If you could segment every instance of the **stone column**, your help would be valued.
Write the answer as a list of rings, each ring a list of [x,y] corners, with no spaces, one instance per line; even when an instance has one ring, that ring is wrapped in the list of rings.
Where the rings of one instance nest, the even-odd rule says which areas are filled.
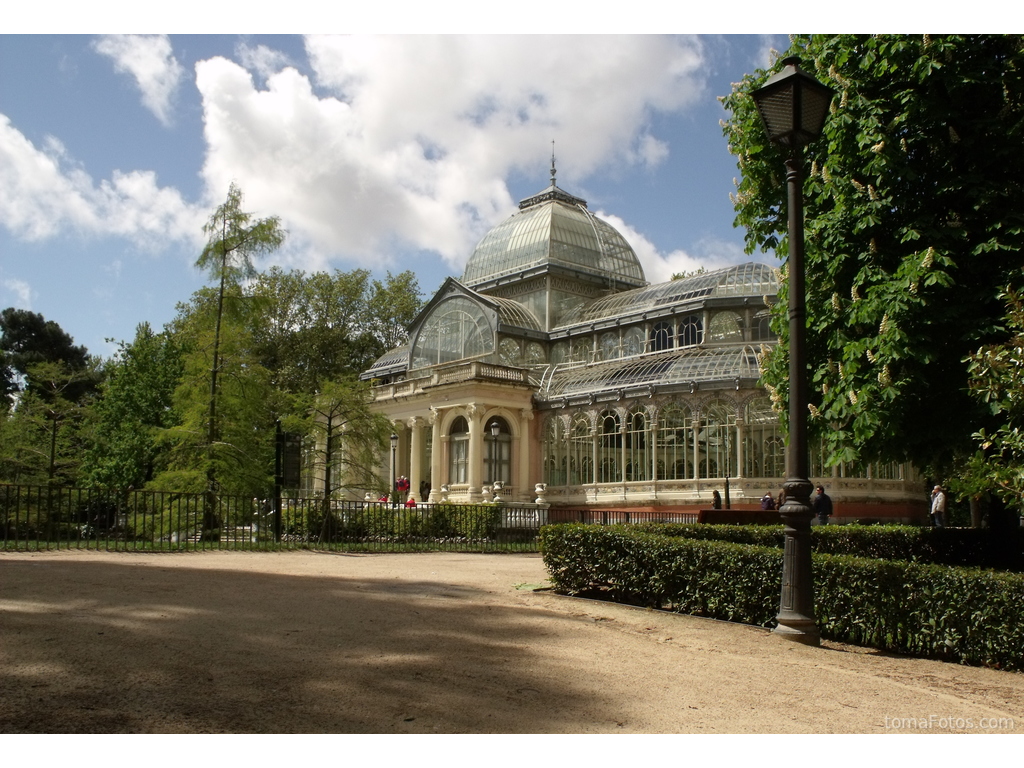
[[[516,487],[516,498],[525,501],[531,500],[531,490],[533,486],[530,476],[530,458],[531,454],[530,447],[531,438],[530,433],[530,423],[534,417],[533,409],[522,408],[520,411],[519,428],[518,463],[515,476],[510,476]],[[537,482],[541,482],[542,478],[538,478]]]
[[[409,497],[418,502],[425,501],[421,498],[420,489],[420,484],[422,480],[422,461],[424,449],[423,428],[422,424],[423,420],[419,417],[411,417],[407,423],[410,434],[410,461],[409,478],[410,484]]]
[[[432,426],[432,443],[430,477],[431,490],[429,497],[429,503],[437,503],[440,499],[440,488],[443,482],[442,458],[444,454],[441,431],[442,421],[442,410],[431,406],[430,422]]]
[[[474,403],[467,407],[467,416],[469,432],[468,495],[471,502],[480,501],[482,490],[481,478],[483,469],[483,409]]]

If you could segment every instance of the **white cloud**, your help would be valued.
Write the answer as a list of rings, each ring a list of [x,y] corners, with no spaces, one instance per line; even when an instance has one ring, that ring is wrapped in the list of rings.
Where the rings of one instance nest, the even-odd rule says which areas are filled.
[[[2,302],[3,306],[12,306],[19,309],[30,310],[31,306],[32,290],[30,285],[26,281],[14,278],[7,278],[0,281],[6,293],[13,297]]]
[[[453,269],[459,269],[479,236],[515,209],[504,179],[511,173],[545,168],[555,139],[561,180],[571,183],[618,164],[658,165],[668,154],[667,144],[649,133],[652,113],[677,111],[694,102],[704,87],[701,46],[695,39],[660,37],[504,37],[392,37],[309,38],[305,43],[316,83],[289,67],[268,76],[265,88],[257,88],[248,70],[219,56],[196,64],[196,82],[203,99],[207,155],[203,171],[212,200],[220,199],[233,180],[245,191],[249,209],[280,214],[294,242],[322,259],[340,256],[376,266],[396,250],[422,249],[439,252]],[[249,64],[263,75],[284,61],[264,51]]]
[[[114,172],[111,179],[95,183],[91,177],[68,157],[63,145],[51,136],[45,140],[45,151],[37,148],[11,124],[7,117],[0,113],[0,179],[0,220],[13,235],[28,240],[43,240],[72,229],[89,235],[126,237],[150,247],[159,247],[172,239],[194,243],[207,213],[185,202],[177,190],[158,186],[155,174],[149,171]]]
[[[243,42],[237,45],[235,52],[243,67],[260,75],[264,80],[277,73],[286,67],[294,65],[288,56],[283,53],[272,49],[264,45],[252,46]]]
[[[100,38],[92,44],[95,51],[112,59],[117,72],[133,76],[142,94],[143,104],[167,127],[171,121],[171,102],[184,75],[184,69],[175,58],[167,35],[109,35]]]
[[[752,260],[740,247],[733,243],[703,239],[697,245],[698,254],[694,255],[678,249],[665,254],[661,253],[653,243],[616,215],[598,211],[595,215],[612,225],[627,241],[633,248],[643,268],[648,282],[658,283],[670,280],[674,274],[694,271],[701,268],[711,271]]]

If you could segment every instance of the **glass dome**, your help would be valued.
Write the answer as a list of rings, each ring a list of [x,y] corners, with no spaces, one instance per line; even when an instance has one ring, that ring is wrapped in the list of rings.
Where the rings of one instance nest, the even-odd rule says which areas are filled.
[[[468,287],[476,287],[500,277],[514,275],[531,268],[552,264],[585,273],[629,287],[643,286],[646,282],[644,273],[636,254],[619,232],[587,210],[585,201],[569,194],[557,187],[552,179],[552,185],[544,191],[520,202],[520,211],[493,229],[481,240],[468,260],[462,280]]]

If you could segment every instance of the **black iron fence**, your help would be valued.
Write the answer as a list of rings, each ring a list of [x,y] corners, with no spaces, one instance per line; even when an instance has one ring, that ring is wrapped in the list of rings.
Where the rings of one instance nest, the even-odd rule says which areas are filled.
[[[547,509],[533,505],[497,504],[422,504],[410,507],[378,502],[325,501],[319,498],[265,499],[222,495],[131,490],[123,491],[40,486],[0,485],[0,521],[3,550],[72,548],[118,550],[264,550],[286,548],[312,548],[379,551],[451,550],[456,551],[536,551],[540,526],[547,523]]]
[[[488,551],[537,552],[540,526],[558,522],[609,524],[661,521],[683,523],[696,522],[696,513],[664,511],[651,512],[580,508],[567,509],[528,504],[420,504],[410,507],[381,502],[325,501],[321,498],[264,499],[216,494],[15,485],[0,484],[0,550],[35,550],[65,548],[161,551],[205,550],[335,549],[349,551]]]

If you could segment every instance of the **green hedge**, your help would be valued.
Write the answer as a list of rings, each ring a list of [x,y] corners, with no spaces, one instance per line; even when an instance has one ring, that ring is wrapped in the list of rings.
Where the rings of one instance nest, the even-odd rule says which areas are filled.
[[[501,508],[497,505],[461,505],[449,504],[409,507],[381,504],[349,508],[342,511],[333,511],[325,526],[322,512],[314,508],[309,527],[310,533],[329,539],[347,540],[353,538],[394,540],[411,539],[465,539],[474,540],[494,538],[501,520]]]
[[[823,637],[913,655],[1011,669],[1024,669],[1024,576],[927,564],[817,554],[813,556],[816,619]],[[632,526],[591,526],[568,524],[541,528],[541,551],[556,591],[584,595],[600,592],[612,600],[768,627],[775,624],[781,589],[782,552],[775,547],[670,537],[637,530]]]
[[[935,528],[903,525],[843,525],[839,526],[814,526],[811,530],[812,550],[818,553],[855,556],[936,564],[1018,571],[1024,571],[1024,529],[1013,529],[1008,533],[982,529]],[[664,535],[781,548],[783,543],[783,526],[672,524],[636,524],[637,530]]]

